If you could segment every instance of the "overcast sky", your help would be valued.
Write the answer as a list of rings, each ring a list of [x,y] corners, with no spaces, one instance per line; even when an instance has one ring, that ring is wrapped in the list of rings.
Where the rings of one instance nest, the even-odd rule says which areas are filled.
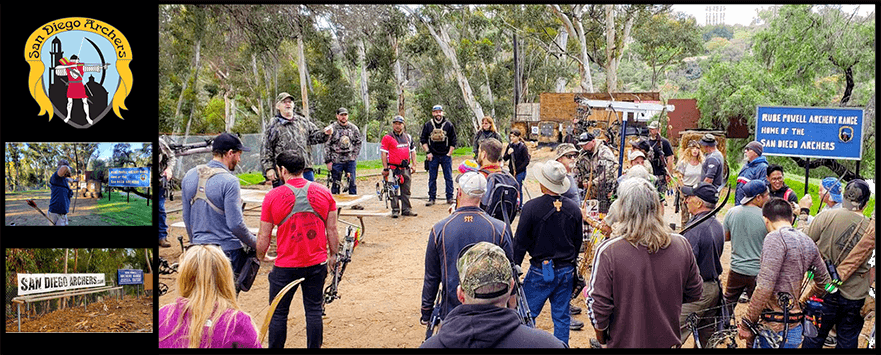
[[[757,15],[756,9],[766,8],[771,5],[764,4],[762,5],[734,5],[724,4],[726,7],[726,13],[725,20],[726,24],[731,25],[739,24],[742,25],[748,25]],[[682,11],[695,17],[697,21],[698,25],[705,25],[706,16],[705,15],[705,8],[707,4],[701,5],[673,5],[673,11]],[[844,11],[851,11],[858,6],[860,15],[865,15],[875,10],[875,4],[863,4],[861,5],[843,5]]]

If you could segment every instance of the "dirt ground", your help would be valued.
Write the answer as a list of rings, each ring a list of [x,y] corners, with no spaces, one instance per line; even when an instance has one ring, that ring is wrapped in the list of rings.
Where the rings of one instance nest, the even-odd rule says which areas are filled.
[[[418,171],[413,177],[411,201],[418,216],[393,219],[389,217],[365,217],[366,229],[363,243],[358,246],[339,286],[340,298],[327,306],[324,321],[324,348],[417,348],[424,340],[425,328],[419,324],[421,295],[424,271],[423,261],[430,227],[449,214],[447,205],[443,204],[443,176],[438,177],[439,204],[429,207],[424,206],[427,193],[427,173],[421,170],[423,164],[417,164]],[[264,262],[257,278],[250,291],[239,295],[239,305],[250,314],[259,328],[265,319],[269,304],[267,276],[273,264]],[[285,347],[302,348],[306,345],[305,323],[301,295],[297,292],[292,303],[288,324],[288,335]],[[570,332],[569,346],[573,348],[589,348],[589,339],[595,337],[582,296],[571,303],[582,308],[583,312],[572,317],[585,323],[584,329]],[[160,248],[159,255],[171,263],[177,261],[181,250],[176,237],[182,236],[187,243],[186,231],[182,228],[169,228],[170,248]],[[178,295],[176,280],[177,274],[160,276],[159,281],[167,285],[170,291],[159,299],[159,307],[172,302]],[[553,325],[548,307],[537,318],[537,328],[553,333]],[[359,194],[375,194],[375,185],[380,176],[358,181]],[[528,175],[525,181],[527,199],[541,195],[537,180]],[[532,164],[554,158],[549,147],[532,150]],[[245,221],[251,227],[259,227],[259,210],[246,206]],[[368,211],[388,211],[377,197],[362,206]],[[665,215],[668,223],[679,223],[679,215],[673,213],[673,202],[669,201]],[[727,267],[730,263],[730,243],[726,243],[721,263]],[[180,199],[176,196],[174,201],[166,201],[166,210],[173,211],[180,208]],[[181,221],[181,212],[168,213],[168,224]],[[745,304],[736,307],[738,319],[746,310]],[[453,158],[453,173],[464,158]],[[379,173],[376,171],[358,171],[363,176]],[[274,255],[276,246],[273,239],[269,254]],[[694,342],[690,338],[683,346],[692,347]],[[529,254],[522,265],[527,271]],[[344,226],[340,226],[340,237],[344,235]],[[349,222],[357,222],[356,218],[349,218]],[[518,219],[512,223],[515,230]],[[745,346],[741,340],[738,347]]]
[[[5,220],[4,222],[6,226],[45,226],[52,225],[50,221],[36,210],[27,204],[26,200],[31,199],[35,202],[38,208],[48,215],[49,201],[50,195],[49,191],[34,191],[20,193],[13,195],[6,195],[5,204]],[[102,217],[92,214],[96,203],[97,199],[93,198],[84,198],[81,196],[77,196],[74,210],[74,199],[71,200],[71,211],[68,215],[70,226],[107,226],[112,224],[105,221]]]
[[[139,298],[127,295],[121,300],[113,296],[107,296],[84,307],[80,304],[51,312],[43,315],[27,317],[22,305],[21,332],[35,332],[44,333],[55,332],[74,333],[78,332],[89,333],[148,332],[153,332],[153,304],[154,298],[143,296]],[[7,333],[19,333],[18,327],[17,316],[7,317],[5,329]]]

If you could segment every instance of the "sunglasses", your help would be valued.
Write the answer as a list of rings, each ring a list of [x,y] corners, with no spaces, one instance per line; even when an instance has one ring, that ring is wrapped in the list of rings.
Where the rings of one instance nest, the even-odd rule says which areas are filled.
[[[569,153],[571,154],[566,154],[562,156],[570,159],[574,159],[579,155],[576,153]]]

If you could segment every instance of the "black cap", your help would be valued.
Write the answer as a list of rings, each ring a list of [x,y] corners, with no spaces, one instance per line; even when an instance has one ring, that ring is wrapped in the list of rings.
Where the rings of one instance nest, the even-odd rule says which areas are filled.
[[[335,112],[339,115],[344,114],[348,114],[348,112],[346,108],[342,107]]]
[[[580,145],[586,144],[595,139],[594,135],[589,132],[584,132],[579,136],[578,143]]]
[[[707,133],[700,140],[700,144],[707,146],[715,146],[717,143],[715,136],[711,134]]]
[[[213,141],[212,146],[212,150],[217,150],[224,151],[229,150],[246,151],[250,151],[250,148],[245,147],[240,139],[236,136],[232,134],[228,133],[222,133],[216,137]]]
[[[861,179],[854,179],[847,184],[842,194],[843,204],[844,207],[850,210],[857,211],[865,207],[871,196],[871,189],[867,182]]]
[[[685,186],[681,187],[682,193],[686,196],[696,196],[702,200],[714,204],[718,202],[719,196],[718,192],[715,186],[711,184],[704,182],[700,182],[699,184],[693,187],[691,186]]]

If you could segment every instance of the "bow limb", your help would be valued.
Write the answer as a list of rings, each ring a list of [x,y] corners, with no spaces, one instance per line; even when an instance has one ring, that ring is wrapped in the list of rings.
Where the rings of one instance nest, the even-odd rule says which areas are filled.
[[[105,78],[106,72],[106,66],[105,59],[100,49],[91,39],[84,37],[84,39],[90,43],[94,48],[97,52],[102,66],[102,73],[101,78],[99,82],[100,85],[103,85],[103,82]]]

